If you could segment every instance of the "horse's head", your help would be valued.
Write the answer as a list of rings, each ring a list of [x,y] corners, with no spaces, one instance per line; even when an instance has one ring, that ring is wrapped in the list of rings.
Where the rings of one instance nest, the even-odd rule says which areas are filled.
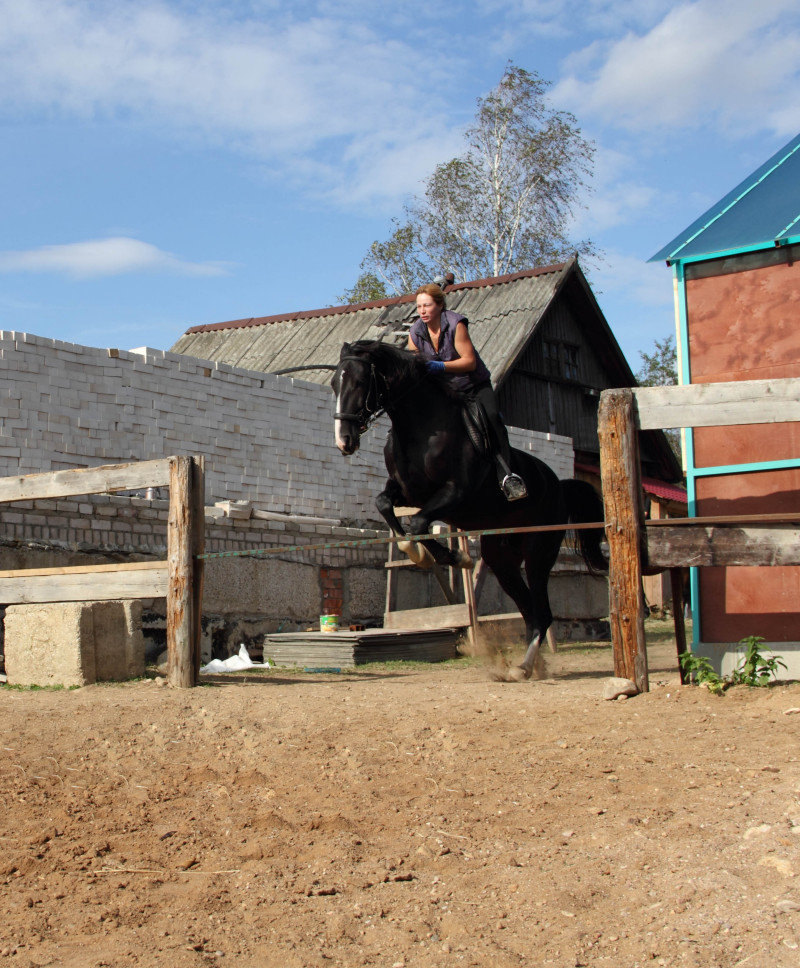
[[[376,371],[365,340],[353,344],[343,343],[339,363],[331,382],[336,397],[335,428],[335,438],[338,449],[346,456],[353,454],[359,447],[361,434],[367,429],[369,423],[381,406]]]

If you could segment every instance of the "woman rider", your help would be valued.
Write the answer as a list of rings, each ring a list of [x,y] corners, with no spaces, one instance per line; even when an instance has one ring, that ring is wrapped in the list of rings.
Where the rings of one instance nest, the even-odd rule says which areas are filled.
[[[510,448],[507,432],[499,412],[496,398],[491,384],[489,371],[475,349],[468,332],[468,320],[462,315],[445,308],[445,293],[436,283],[420,286],[416,293],[416,307],[418,315],[411,325],[408,341],[408,349],[419,353],[426,358],[428,369],[444,373],[456,390],[477,400],[486,416],[495,440],[498,481],[507,500],[514,501],[528,496],[525,484],[521,477],[510,470]]]

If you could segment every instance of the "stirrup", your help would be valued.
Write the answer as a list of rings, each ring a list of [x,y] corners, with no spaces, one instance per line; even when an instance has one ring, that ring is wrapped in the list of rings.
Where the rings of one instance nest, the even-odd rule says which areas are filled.
[[[510,502],[522,499],[528,496],[526,485],[521,477],[513,472],[505,476],[500,484],[505,497]]]

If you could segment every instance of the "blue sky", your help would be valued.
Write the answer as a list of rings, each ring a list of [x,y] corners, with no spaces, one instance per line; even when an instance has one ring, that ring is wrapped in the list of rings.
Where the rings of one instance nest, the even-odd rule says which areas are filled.
[[[550,80],[552,106],[572,111],[597,148],[594,184],[572,230],[576,238],[591,237],[605,258],[589,271],[599,302],[635,371],[640,352],[673,331],[671,273],[663,264],[647,264],[650,256],[800,130],[800,6],[796,0],[688,0],[477,0],[432,4],[416,0],[386,5],[369,0],[160,0],[0,0],[0,176],[0,327],[96,346],[167,348],[191,325],[328,306],[353,283],[370,242],[388,237],[391,220],[438,162],[456,155],[477,99],[497,84],[509,60]]]

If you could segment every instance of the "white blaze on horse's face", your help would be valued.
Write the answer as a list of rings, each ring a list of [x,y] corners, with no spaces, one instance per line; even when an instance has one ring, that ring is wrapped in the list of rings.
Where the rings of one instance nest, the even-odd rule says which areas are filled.
[[[334,422],[334,430],[336,446],[344,456],[350,456],[358,450],[360,442],[360,435],[353,421],[343,420],[336,415]],[[344,402],[344,383],[343,374],[341,370],[338,375],[338,384],[335,414],[346,413]]]

